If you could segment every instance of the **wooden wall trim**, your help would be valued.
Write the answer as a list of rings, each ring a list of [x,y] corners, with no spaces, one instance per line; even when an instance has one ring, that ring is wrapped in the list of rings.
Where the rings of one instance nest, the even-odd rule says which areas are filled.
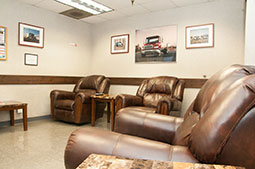
[[[0,75],[0,83],[1,85],[8,84],[20,85],[23,84],[74,84],[82,77],[66,76],[43,76],[25,75]]]
[[[38,76],[32,75],[0,75],[0,85],[20,85],[31,84],[35,85],[40,84],[74,84],[82,77],[74,76],[44,76],[36,75]],[[131,85],[136,86],[140,85],[142,81],[147,78],[127,77],[108,77],[111,81],[112,86],[113,85]],[[185,81],[185,88],[201,88],[201,86],[205,83],[207,79],[184,78],[183,78],[180,78]]]

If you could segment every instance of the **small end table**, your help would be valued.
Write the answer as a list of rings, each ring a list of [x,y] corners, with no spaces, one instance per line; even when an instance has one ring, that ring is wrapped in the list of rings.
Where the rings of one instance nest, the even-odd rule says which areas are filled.
[[[0,102],[0,111],[10,111],[10,120],[11,126],[14,126],[14,110],[21,109],[23,109],[23,119],[24,131],[27,131],[27,103],[24,103],[16,101],[2,101],[4,102]]]
[[[95,95],[91,95],[91,100],[92,98],[91,103],[92,103],[91,112],[91,126],[95,126],[95,118],[96,106],[96,102],[106,102],[107,104],[107,121],[109,124],[110,120],[110,116],[111,118],[111,130],[113,130],[114,126],[115,110],[115,98],[112,96],[107,95],[109,94],[105,94],[100,96]]]

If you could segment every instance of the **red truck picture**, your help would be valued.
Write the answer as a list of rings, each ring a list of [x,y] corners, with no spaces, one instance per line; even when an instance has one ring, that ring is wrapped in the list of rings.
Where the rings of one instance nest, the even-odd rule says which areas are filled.
[[[167,52],[167,48],[162,46],[163,39],[159,36],[158,35],[154,36],[146,37],[146,39],[144,45],[142,46],[141,53],[142,57],[155,57],[163,55],[161,54],[166,54]]]

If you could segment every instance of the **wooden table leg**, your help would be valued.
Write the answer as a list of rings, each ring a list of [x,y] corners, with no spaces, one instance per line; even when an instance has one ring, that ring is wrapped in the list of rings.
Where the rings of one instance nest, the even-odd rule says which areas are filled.
[[[109,124],[110,120],[110,108],[111,110],[110,102],[107,102],[107,121]]]
[[[10,122],[11,126],[14,126],[14,110],[10,110]]]
[[[91,126],[95,126],[95,110],[96,112],[95,100],[93,97],[91,101],[91,107],[92,105],[91,110]]]
[[[114,130],[115,116],[115,104],[114,100],[111,100],[111,130],[113,131]]]
[[[27,105],[25,105],[23,109],[23,119],[24,131],[27,131],[27,127],[28,129],[27,124]]]

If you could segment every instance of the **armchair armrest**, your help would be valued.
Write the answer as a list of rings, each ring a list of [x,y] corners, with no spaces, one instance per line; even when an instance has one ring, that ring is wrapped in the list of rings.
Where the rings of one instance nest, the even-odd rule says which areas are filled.
[[[175,133],[177,129],[181,124],[183,122],[183,118],[170,116],[167,116],[159,114],[150,113],[141,111],[138,113],[132,110],[133,109],[128,107],[123,109],[122,109],[116,114],[114,131],[119,133],[137,136],[154,140],[171,144],[175,136]]]
[[[58,90],[53,90],[52,92],[51,90],[50,97],[51,104],[50,102],[51,110],[51,115],[54,120],[55,115],[54,110],[56,109],[54,108],[56,100],[63,99],[67,99],[74,100],[75,94],[73,92]]]
[[[55,99],[56,100],[63,99],[67,99],[74,100],[75,94],[75,93],[68,91],[57,90],[53,90],[52,92],[51,90],[50,97]]]
[[[83,92],[78,92],[77,94],[76,92],[75,99],[77,101],[78,97],[83,105],[85,103],[90,103],[91,102],[90,95],[87,94]]]
[[[170,115],[170,112],[173,111],[180,111],[181,109],[181,101],[175,98],[169,98],[165,97],[160,100],[159,101],[157,107],[157,112],[160,114],[166,115]]]
[[[122,95],[118,95],[115,99],[115,108],[116,106],[115,112],[119,112],[117,111],[120,110],[122,108],[132,106],[140,106],[143,104],[143,100],[142,97],[136,96],[135,95],[121,94]]]
[[[160,99],[157,105],[157,111],[159,114],[168,115],[171,110],[173,106],[172,102],[170,98],[162,97],[164,98]]]

